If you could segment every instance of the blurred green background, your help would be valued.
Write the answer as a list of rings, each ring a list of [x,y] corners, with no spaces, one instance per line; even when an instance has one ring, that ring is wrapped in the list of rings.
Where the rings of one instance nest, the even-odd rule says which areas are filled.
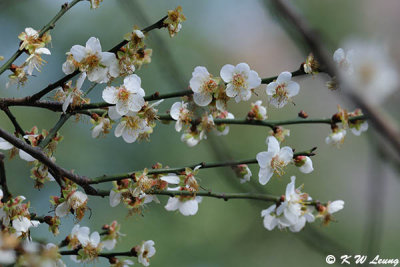
[[[344,145],[339,149],[327,146],[323,141],[330,131],[328,125],[290,126],[291,136],[284,142],[299,151],[318,146],[317,154],[313,159],[315,171],[306,176],[291,166],[285,176],[272,179],[265,188],[258,186],[258,166],[250,166],[253,173],[252,183],[242,185],[229,168],[200,171],[199,178],[203,187],[220,192],[269,192],[279,195],[283,193],[291,175],[297,175],[297,185],[305,184],[304,191],[320,201],[344,199],[346,208],[335,216],[337,221],[324,228],[318,222],[306,226],[302,232],[295,234],[288,231],[267,231],[262,224],[261,211],[271,204],[257,201],[204,199],[196,216],[188,217],[163,209],[168,197],[160,197],[161,205],[152,203],[146,207],[142,215],[127,216],[127,211],[122,205],[111,209],[108,199],[90,198],[89,203],[92,212],[87,214],[80,224],[90,226],[93,232],[115,219],[122,224],[122,232],[127,234],[117,246],[116,251],[125,251],[144,240],[153,239],[158,253],[151,259],[151,266],[324,266],[326,255],[379,254],[387,259],[399,257],[400,218],[399,207],[400,176],[387,161],[381,159],[374,148],[377,138],[373,131],[360,137],[348,134]],[[60,20],[52,32],[52,55],[43,57],[49,62],[22,88],[5,88],[6,75],[0,76],[0,97],[30,95],[62,77],[61,65],[65,60],[65,54],[73,44],[84,44],[90,36],[99,37],[104,51],[111,48],[135,25],[143,28],[158,20],[169,10],[181,5],[187,18],[180,33],[172,40],[165,30],[152,31],[148,37],[148,47],[153,48],[152,64],[146,66],[136,73],[142,78],[142,86],[148,94],[155,92],[172,92],[185,89],[195,66],[205,66],[216,76],[224,64],[246,62],[263,77],[275,76],[282,71],[295,71],[307,55],[296,45],[267,9],[263,1],[216,0],[201,1],[105,0],[97,10],[90,10],[88,2],[79,3]],[[225,137],[211,136],[192,149],[180,142],[180,134],[175,132],[173,125],[158,124],[150,142],[128,144],[111,134],[104,138],[92,139],[88,119],[84,118],[78,124],[71,119],[60,131],[66,139],[60,144],[56,155],[58,164],[88,177],[143,169],[157,162],[174,167],[205,161],[252,158],[259,152],[268,149],[264,142],[270,129],[259,127],[231,126],[230,134]],[[397,64],[400,58],[399,18],[397,14],[400,6],[399,1],[331,1],[304,0],[295,2],[310,21],[320,32],[332,51],[348,36],[358,36],[386,41]],[[64,1],[54,0],[18,1],[0,0],[0,54],[7,59],[18,47],[17,35],[29,26],[39,30],[55,15]],[[324,85],[327,78],[323,73],[314,77],[296,78],[301,86],[300,94],[295,98],[296,106],[289,105],[278,111],[272,107],[268,109],[269,119],[291,119],[303,108],[312,118],[332,116],[338,104],[351,110],[355,108],[340,97],[340,92],[331,92]],[[9,186],[14,195],[25,195],[32,203],[33,211],[42,215],[52,213],[49,201],[49,196],[58,194],[56,183],[47,183],[41,191],[34,190],[27,163],[18,159],[5,161]],[[26,131],[35,125],[42,129],[51,129],[60,115],[48,111],[14,106],[11,110]],[[32,237],[57,243],[69,233],[76,221],[71,216],[62,222],[61,232],[55,241],[44,224],[32,231]],[[383,108],[399,121],[399,97],[399,92],[386,102]],[[237,104],[231,103],[229,109],[238,118],[246,116],[251,102]],[[0,127],[12,132],[13,127],[4,114],[0,112]],[[92,102],[100,100],[103,84],[91,93]],[[159,110],[165,113],[176,99],[163,102]],[[265,104],[266,96],[263,85],[257,92]],[[95,265],[106,266],[107,262],[101,258]],[[76,265],[64,257],[68,266]],[[103,186],[110,189],[110,183]]]

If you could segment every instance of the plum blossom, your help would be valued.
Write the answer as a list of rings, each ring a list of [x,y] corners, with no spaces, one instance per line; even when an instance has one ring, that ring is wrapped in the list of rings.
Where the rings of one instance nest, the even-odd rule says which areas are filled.
[[[21,149],[19,149],[19,154],[20,158],[26,161],[31,162],[35,161],[36,159],[34,158],[29,154]],[[4,139],[0,137],[0,150],[9,150],[14,148],[14,146],[10,143]]]
[[[170,197],[165,207],[166,210],[171,211],[179,210],[180,213],[185,216],[189,216],[194,215],[197,213],[198,209],[198,204],[202,201],[202,197],[196,196],[198,197],[193,197],[189,196],[189,197],[185,196],[181,196],[179,197]]]
[[[251,104],[251,109],[247,116],[248,119],[253,120],[265,120],[267,117],[267,111],[266,107],[262,106],[262,102],[263,101],[259,100],[254,103]]]
[[[154,247],[155,244],[153,240],[147,240],[142,243],[141,246],[136,247],[136,251],[138,256],[138,262],[142,264],[144,266],[148,266],[150,265],[149,258],[150,258],[155,255],[156,251],[156,250]]]
[[[291,98],[299,93],[300,88],[299,84],[291,80],[292,74],[286,71],[281,73],[280,73],[276,81],[272,82],[267,85],[266,92],[269,97],[270,103],[277,108],[281,108],[285,106],[291,99]]]
[[[337,212],[343,209],[344,207],[345,202],[342,200],[335,200],[337,201],[329,202],[328,203],[326,206],[320,205],[318,207],[319,215],[318,213],[317,217],[322,217],[324,225],[327,225],[331,222],[329,221],[333,221],[333,217],[332,214]]]
[[[352,133],[357,136],[360,136],[362,132],[366,132],[367,131],[369,126],[367,121],[365,121],[359,124],[350,124],[349,122],[349,127]]]
[[[218,87],[218,81],[212,78],[212,75],[208,72],[206,68],[201,66],[197,66],[192,74],[192,77],[190,81],[190,87],[194,93],[193,95],[193,99],[196,104],[200,106],[206,106],[211,103],[214,93]]]
[[[354,70],[353,69],[352,62],[352,58],[354,54],[354,50],[350,50],[346,52],[345,52],[343,48],[340,48],[336,50],[333,55],[333,59],[336,63],[339,69],[343,72],[345,72],[349,74],[353,74]]]
[[[306,222],[313,222],[315,218],[312,212],[312,208],[306,206],[306,202],[311,201],[311,199],[306,193],[302,193],[300,190],[295,188],[295,178],[293,175],[291,178],[291,182],[287,185],[285,195],[281,200],[279,205],[274,204],[265,210],[261,211],[261,216],[264,217],[263,223],[265,228],[269,230],[273,230],[276,226],[280,229],[289,228],[289,230],[293,232],[297,232],[304,228]]]
[[[166,26],[167,26],[169,33],[170,37],[174,37],[181,29],[182,27],[181,22],[185,21],[187,19],[186,18],[182,12],[182,8],[183,7],[179,6],[174,10],[168,10],[168,17],[163,21]]]
[[[310,173],[314,170],[311,158],[307,156],[297,156],[296,158],[295,156],[294,162],[297,167],[299,167],[299,169],[302,173],[306,173],[306,174]]]
[[[96,138],[101,134],[107,134],[111,128],[112,128],[110,119],[108,118],[102,117],[98,117],[96,121],[92,120],[95,125],[92,130],[92,138]]]
[[[81,88],[86,78],[86,73],[82,73],[78,78],[76,81],[76,85],[75,87],[71,86],[72,82],[73,81],[69,81],[62,89],[62,87],[58,87],[56,93],[55,98],[59,101],[63,102],[62,109],[65,114],[67,110],[70,105],[75,106],[80,104],[83,102],[89,102],[82,97],[83,93],[81,90]]]
[[[249,182],[252,175],[252,173],[248,166],[249,165],[243,164],[239,164],[241,165],[234,166],[233,168],[236,174],[240,179],[240,183],[242,183]]]
[[[74,45],[67,54],[67,61],[63,64],[62,69],[65,74],[69,74],[73,73],[77,68],[82,72],[86,72],[88,79],[92,82],[101,83],[105,83],[109,81],[110,77],[115,78],[119,76],[119,69],[118,62],[114,53],[108,52],[102,52],[100,41],[96,37],[91,37],[86,43],[86,47],[79,45]]]
[[[25,61],[27,65],[26,68],[26,72],[30,75],[32,75],[34,69],[35,69],[40,72],[41,65],[44,63],[46,63],[46,61],[41,58],[41,56],[42,54],[51,55],[51,53],[49,49],[43,47],[35,50]]]
[[[70,211],[72,209],[75,211],[79,209],[85,209],[86,207],[87,202],[88,198],[86,194],[80,191],[76,191],[69,195],[66,201],[65,201],[58,205],[57,206],[55,212],[56,216],[61,217],[63,217],[67,215]]]
[[[347,51],[353,50],[350,61],[350,65],[352,69],[351,74],[339,67],[343,80],[346,89],[350,89],[364,98],[372,104],[377,105],[381,104],[387,97],[397,90],[400,82],[397,69],[387,50],[382,43],[374,42],[367,42],[363,40],[351,40],[344,44],[344,50]]]
[[[116,111],[122,116],[126,115],[129,111],[136,112],[140,111],[143,106],[144,106],[145,102],[144,98],[145,94],[144,90],[141,87],[141,81],[140,77],[135,74],[133,74],[124,78],[124,84],[119,87],[109,86],[104,89],[102,95],[103,98],[107,103],[116,105]]]
[[[267,184],[270,179],[274,173],[278,174],[280,176],[284,174],[284,167],[288,165],[292,161],[293,157],[293,150],[288,146],[280,148],[278,140],[274,136],[269,136],[266,140],[268,147],[268,151],[264,152],[261,152],[257,154],[256,158],[260,167],[259,174],[259,182],[263,185]]]
[[[226,91],[226,95],[232,98],[234,97],[236,102],[245,101],[249,100],[251,96],[251,90],[256,88],[261,85],[261,79],[255,71],[250,69],[249,65],[245,63],[239,63],[238,65],[234,66],[230,64],[227,64],[222,67],[220,73],[221,78],[227,83]]]
[[[175,128],[178,133],[182,130],[183,124],[188,124],[191,120],[191,113],[189,109],[188,108],[188,104],[183,101],[181,102],[175,102],[172,106],[170,112],[171,117],[175,120],[176,120]]]
[[[228,134],[230,129],[230,127],[226,124],[219,124],[215,125],[215,131],[214,131],[217,136],[223,136]],[[219,112],[216,118],[221,119],[233,119],[235,118],[233,114],[225,110],[226,111]]]
[[[325,140],[326,144],[330,145],[334,145],[338,147],[342,144],[343,144],[345,136],[346,136],[346,130],[342,129],[338,129],[333,132],[328,136],[327,136]]]
[[[39,221],[35,220],[31,220],[28,218],[24,216],[19,216],[12,221],[12,226],[16,232],[14,233],[18,236],[20,236],[28,232],[30,227],[38,227],[40,223]]]
[[[139,135],[143,134],[152,130],[152,129],[148,124],[145,119],[144,119],[139,116],[135,112],[129,111],[126,115],[126,116],[122,118],[120,122],[117,126],[114,133],[116,137],[118,137],[122,136],[123,140],[128,143],[132,143],[136,141],[139,136]]]

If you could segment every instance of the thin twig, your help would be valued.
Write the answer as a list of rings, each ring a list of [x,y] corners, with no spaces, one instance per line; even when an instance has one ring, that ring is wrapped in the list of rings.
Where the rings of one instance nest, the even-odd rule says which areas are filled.
[[[172,168],[149,169],[147,173],[150,174],[159,174],[174,173],[179,174],[183,172],[187,168],[193,169],[197,166],[202,167],[199,169],[204,169],[221,167],[232,166],[236,166],[242,164],[256,164],[257,160],[254,158],[250,159],[230,161],[211,163],[202,162],[182,167]],[[111,175],[105,175],[98,177],[90,179],[89,184],[96,184],[108,182],[112,181],[116,181],[132,177],[133,174],[137,172],[143,172],[143,168],[142,170],[138,170],[127,173]],[[302,155],[310,156],[314,156],[316,148],[312,148],[312,149],[305,151],[294,153],[293,157],[296,157]]]
[[[15,117],[11,112],[7,106],[2,105],[0,108],[3,110],[12,123],[15,129],[15,132],[22,137],[23,135],[24,137],[25,133],[24,131],[17,121]]]
[[[67,121],[67,120],[73,115],[69,113],[67,114],[62,114],[60,118],[53,128],[50,131],[48,135],[39,145],[40,148],[45,148],[52,140],[57,134],[57,133],[59,130]]]
[[[30,146],[19,139],[0,128],[0,136],[13,145],[18,148],[21,149],[33,157],[37,160],[41,162],[51,169],[58,175],[62,177],[65,177],[78,184],[84,189],[86,193],[91,194],[95,194],[96,190],[88,184],[88,179],[73,173],[61,167],[54,162],[49,158],[46,155],[40,148]]]
[[[3,194],[3,202],[7,202],[7,201],[12,195],[9,190],[7,185],[5,167],[4,162],[4,158],[5,158],[4,154],[0,152],[0,184],[2,188]]]
[[[131,257],[137,257],[137,255],[136,251],[132,250],[124,252],[117,252],[103,253],[99,253],[98,256],[110,259],[111,258],[120,256]],[[75,250],[61,251],[59,253],[64,256],[65,255],[78,255],[79,248]]]

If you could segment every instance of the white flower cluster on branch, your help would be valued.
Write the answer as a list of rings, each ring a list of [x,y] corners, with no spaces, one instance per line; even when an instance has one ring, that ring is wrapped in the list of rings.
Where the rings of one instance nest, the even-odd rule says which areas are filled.
[[[300,93],[300,84],[296,82],[296,75],[314,75],[323,70],[311,53],[298,70],[292,72],[284,71],[275,77],[263,78],[246,63],[226,64],[221,67],[218,77],[210,73],[205,66],[194,67],[187,91],[167,94],[154,93],[147,96],[139,74],[142,66],[151,63],[152,50],[146,46],[148,32],[154,29],[166,28],[170,37],[174,37],[182,28],[182,23],[186,20],[181,7],[177,7],[156,23],[142,30],[134,27],[131,32],[125,35],[123,41],[108,51],[103,51],[99,39],[91,36],[85,45],[73,45],[67,53],[66,60],[61,67],[66,76],[35,94],[19,99],[0,98],[0,106],[15,127],[15,135],[10,134],[0,128],[0,150],[10,151],[10,158],[16,155],[31,164],[31,175],[37,188],[43,187],[47,181],[56,181],[61,190],[49,197],[52,208],[51,215],[42,217],[30,212],[30,203],[22,196],[13,197],[7,186],[3,161],[4,155],[0,153],[0,216],[2,230],[0,234],[0,264],[16,264],[24,267],[29,261],[36,266],[65,266],[61,256],[70,256],[75,262],[86,264],[96,261],[100,257],[107,258],[111,267],[132,266],[134,261],[122,257],[137,257],[137,262],[144,266],[150,266],[150,260],[156,253],[154,240],[142,241],[127,252],[104,252],[114,250],[121,237],[120,226],[116,221],[103,226],[102,230],[91,232],[88,227],[76,224],[59,245],[37,242],[30,237],[30,230],[46,223],[50,232],[57,235],[65,217],[71,216],[79,223],[87,214],[92,198],[97,196],[108,197],[109,205],[113,208],[121,204],[127,208],[129,215],[141,213],[145,206],[161,203],[158,196],[168,196],[164,206],[165,210],[187,216],[193,216],[199,213],[200,204],[205,198],[232,199],[247,199],[272,202],[271,206],[261,212],[264,227],[269,230],[277,228],[298,232],[318,218],[325,225],[334,220],[333,214],[344,208],[344,200],[323,203],[313,200],[308,194],[303,192],[303,186],[295,187],[295,177],[291,176],[284,195],[273,195],[249,193],[217,193],[200,183],[200,172],[207,168],[232,167],[238,178],[235,182],[243,184],[252,180],[251,164],[258,165],[258,182],[263,186],[267,185],[273,176],[285,176],[289,165],[296,166],[301,173],[308,174],[314,171],[313,157],[316,147],[299,153],[283,143],[290,137],[290,130],[283,125],[323,123],[330,126],[331,131],[324,141],[330,145],[339,146],[343,144],[347,131],[357,136],[368,129],[368,123],[360,108],[350,112],[340,106],[330,119],[310,119],[305,111],[300,111],[297,119],[283,120],[273,120],[270,108],[280,109],[294,102],[294,97]],[[69,171],[56,164],[55,152],[58,144],[64,139],[59,133],[60,129],[72,115],[78,120],[83,116],[89,116],[92,126],[91,137],[96,138],[107,135],[114,128],[114,135],[129,144],[142,140],[148,140],[159,122],[167,123],[174,122],[175,130],[181,133],[181,141],[193,148],[210,135],[225,136],[229,134],[231,125],[264,126],[271,129],[266,139],[267,151],[261,151],[250,159],[211,163],[206,162],[175,168],[156,163],[151,167],[123,174],[106,175],[90,178],[79,175],[79,171]],[[352,87],[365,89],[361,93],[368,97],[373,96],[378,86],[386,86],[374,103],[379,103],[393,91],[399,80],[385,53],[379,52],[374,45],[359,45],[358,50],[338,49],[332,56],[345,80]],[[21,41],[16,57],[0,67],[0,75],[6,70],[10,70],[8,85],[15,83],[23,86],[34,70],[39,71],[44,62],[41,55],[51,55],[45,46],[52,40],[48,31],[66,11],[81,0],[74,0],[69,4],[65,4],[55,18],[39,32],[29,27],[18,36]],[[35,125],[30,131],[23,130],[8,107],[13,105],[46,108],[60,113],[60,120],[48,131],[44,129],[40,132]],[[100,94],[104,102],[92,103],[88,95],[97,85],[103,86]],[[230,105],[248,101],[246,113],[241,115],[230,112]],[[25,51],[29,56],[20,67],[11,63]],[[101,183],[113,183],[110,190],[100,190],[94,186]],[[163,104],[164,99],[183,97],[169,106]],[[90,0],[91,8],[97,9],[103,0]],[[40,100],[49,92],[54,92],[52,101]],[[327,86],[332,89],[338,88],[333,76]],[[86,79],[93,84],[84,92],[84,83]],[[165,114],[159,114],[159,109],[164,109]]]

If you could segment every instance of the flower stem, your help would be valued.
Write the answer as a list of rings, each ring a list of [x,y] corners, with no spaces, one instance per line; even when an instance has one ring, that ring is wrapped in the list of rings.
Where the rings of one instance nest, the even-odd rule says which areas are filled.
[[[232,166],[236,166],[242,164],[256,164],[257,160],[254,158],[250,159],[233,161],[210,163],[202,162],[182,167],[172,168],[150,169],[148,170],[148,174],[161,174],[174,173],[178,174],[182,172],[187,168],[194,169],[197,165],[202,167],[199,169],[204,169],[220,167]],[[104,175],[99,177],[93,178],[87,184],[98,184],[112,181],[116,181],[132,177],[132,175],[138,172],[143,172],[143,170],[138,170],[127,173],[118,174],[112,175]],[[302,155],[311,156],[315,155],[314,152],[316,148],[312,148],[312,149],[305,151],[294,153],[294,157]]]

